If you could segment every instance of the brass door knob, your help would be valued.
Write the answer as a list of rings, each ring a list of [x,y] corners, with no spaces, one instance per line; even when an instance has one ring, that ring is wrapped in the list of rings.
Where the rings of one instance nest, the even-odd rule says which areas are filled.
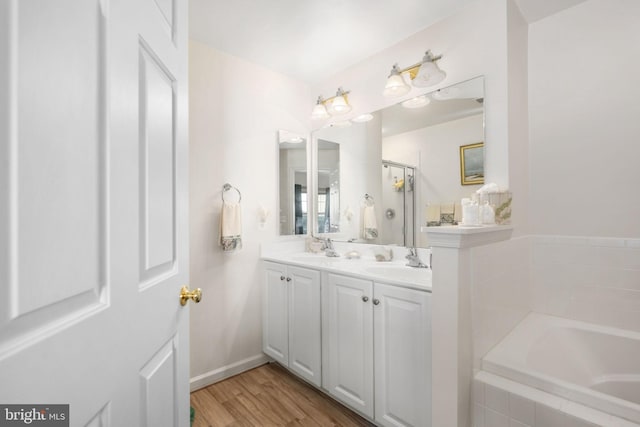
[[[194,301],[194,303],[200,303],[202,296],[202,292],[200,288],[198,288],[192,291],[191,292],[187,286],[182,286],[180,293],[180,304],[183,306],[190,300]]]

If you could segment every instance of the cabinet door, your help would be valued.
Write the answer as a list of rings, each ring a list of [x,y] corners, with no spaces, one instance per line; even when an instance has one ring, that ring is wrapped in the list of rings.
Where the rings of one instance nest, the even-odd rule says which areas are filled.
[[[290,266],[288,270],[288,278],[292,279],[289,285],[289,368],[314,385],[321,386],[321,351],[320,272],[303,268]]]
[[[278,362],[285,366],[288,366],[288,302],[286,274],[286,266],[277,263],[265,262],[264,267],[265,288],[263,290],[263,351]]]
[[[431,426],[431,293],[376,283],[374,304],[375,358],[375,419],[381,426]]]
[[[332,396],[365,415],[373,418],[373,335],[372,282],[328,273],[327,284],[323,283],[323,352],[325,359],[323,366],[325,387]]]

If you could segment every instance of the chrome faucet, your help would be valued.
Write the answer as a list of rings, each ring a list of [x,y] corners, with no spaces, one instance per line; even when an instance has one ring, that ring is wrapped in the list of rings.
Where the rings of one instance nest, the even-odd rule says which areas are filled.
[[[428,268],[428,266],[423,263],[420,259],[417,253],[417,249],[415,248],[409,247],[408,249],[408,253],[405,258],[410,261],[405,265],[416,268]]]
[[[333,243],[330,238],[326,238],[324,241],[323,246],[323,250],[325,251],[325,255],[328,257],[338,257],[340,256],[333,246]]]

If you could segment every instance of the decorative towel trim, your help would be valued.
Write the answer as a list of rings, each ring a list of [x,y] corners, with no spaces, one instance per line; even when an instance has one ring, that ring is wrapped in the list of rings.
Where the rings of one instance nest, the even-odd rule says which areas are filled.
[[[365,228],[364,231],[364,238],[368,240],[376,239],[378,236],[378,232],[377,228]]]
[[[223,251],[232,251],[237,250],[242,248],[242,239],[240,235],[234,236],[225,236],[220,238],[220,244]]]

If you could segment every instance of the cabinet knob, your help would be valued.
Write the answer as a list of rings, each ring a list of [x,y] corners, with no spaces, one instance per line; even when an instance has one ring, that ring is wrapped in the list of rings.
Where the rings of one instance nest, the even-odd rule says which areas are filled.
[[[286,280],[288,282],[290,282],[292,280],[291,277],[287,277]]]
[[[363,296],[362,299],[362,301],[366,303],[369,299],[369,297],[365,296]]]
[[[375,305],[379,305],[380,301],[379,299],[373,299],[373,304]]]
[[[281,275],[283,276],[280,276],[280,280],[282,281],[285,280],[285,276]]]

